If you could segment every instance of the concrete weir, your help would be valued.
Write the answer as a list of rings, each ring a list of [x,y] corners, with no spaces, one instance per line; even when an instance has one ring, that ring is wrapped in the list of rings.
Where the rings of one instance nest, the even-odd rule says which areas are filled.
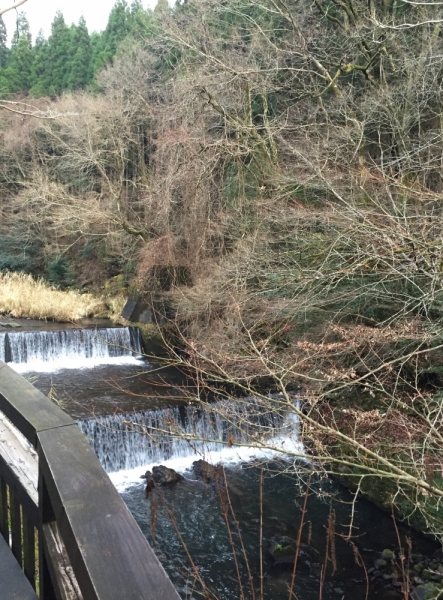
[[[100,329],[65,329],[45,331],[26,331],[0,332],[0,360],[10,364],[18,371],[35,370],[43,365],[47,369],[62,363],[65,368],[75,368],[79,366],[87,366],[88,361],[98,364],[102,364],[117,359],[123,359],[141,355],[142,351],[142,341],[139,329],[131,327],[112,327]]]

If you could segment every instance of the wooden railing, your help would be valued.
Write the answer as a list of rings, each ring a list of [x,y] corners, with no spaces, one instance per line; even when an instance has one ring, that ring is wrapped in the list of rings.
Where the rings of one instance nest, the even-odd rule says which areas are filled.
[[[179,596],[141,531],[92,451],[86,438],[72,419],[29,383],[0,360],[0,531],[41,600],[179,600]]]

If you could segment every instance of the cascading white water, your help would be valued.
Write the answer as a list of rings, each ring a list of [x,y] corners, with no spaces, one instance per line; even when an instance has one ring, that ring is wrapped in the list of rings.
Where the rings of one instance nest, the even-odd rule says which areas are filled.
[[[0,359],[9,363],[12,368],[19,372],[32,371],[50,371],[66,368],[83,368],[92,367],[98,364],[118,364],[134,362],[142,351],[141,335],[138,328],[125,327],[125,328],[82,329],[75,329],[0,333]]]
[[[192,406],[183,406],[153,411],[140,412],[128,415],[114,415],[79,421],[79,426],[88,438],[103,467],[110,473],[121,472],[112,480],[117,484],[123,480],[134,482],[140,477],[141,467],[146,469],[156,464],[166,464],[180,470],[189,466],[194,461],[202,457],[213,462],[236,462],[273,456],[283,448],[288,452],[303,453],[302,445],[297,438],[297,420],[293,415],[277,416],[272,412],[257,409],[257,404],[245,402],[235,406],[237,413],[234,419],[227,421],[226,408],[232,401],[222,400],[203,410]],[[266,441],[254,443],[252,435],[261,432],[261,439]]]

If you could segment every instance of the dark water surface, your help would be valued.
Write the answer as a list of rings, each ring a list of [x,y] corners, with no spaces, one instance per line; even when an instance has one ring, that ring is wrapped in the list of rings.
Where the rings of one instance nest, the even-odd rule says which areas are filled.
[[[298,600],[356,599],[401,599],[403,594],[388,581],[373,581],[371,572],[367,588],[365,569],[370,569],[383,550],[390,549],[398,555],[399,543],[392,519],[369,502],[360,499],[354,507],[354,513],[351,543],[347,542],[351,518],[352,496],[345,488],[328,479],[313,482],[308,501],[294,591]],[[206,584],[222,600],[233,600],[241,597],[231,545],[222,513],[219,493],[214,485],[195,480],[188,470],[185,480],[170,488],[162,488],[162,501],[145,497],[143,484],[135,485],[122,492],[122,496],[149,541],[156,549],[168,573],[182,596],[198,598],[199,594],[191,592],[195,581],[187,556],[163,503],[171,508],[179,531]],[[265,599],[282,600],[290,598],[288,591],[292,574],[292,565],[275,565],[269,550],[277,544],[284,546],[296,541],[306,487],[296,475],[274,474],[278,464],[270,464],[274,473],[265,473],[263,495],[263,558]],[[259,489],[260,469],[249,464],[226,469],[231,501],[244,543],[256,589],[260,588],[260,494]],[[437,549],[435,544],[402,525],[398,525],[400,542],[406,550],[406,537],[412,538],[412,552],[431,554]],[[246,598],[251,598],[246,567],[232,516],[230,520]],[[327,533],[328,520],[335,517],[335,551],[329,550],[329,556],[335,555],[335,574],[333,560],[326,561]],[[356,564],[356,549],[365,563],[365,568]],[[325,584],[319,583],[325,570]],[[153,517],[156,525],[151,528]]]
[[[164,368],[156,364],[138,361],[138,364],[120,365],[101,365],[88,369],[62,369],[50,373],[26,372],[25,376],[43,393],[52,397],[75,419],[85,419],[97,416],[122,412],[126,414],[136,411],[160,408],[166,406],[181,404],[184,400],[178,384],[185,379],[180,373],[171,368]]]

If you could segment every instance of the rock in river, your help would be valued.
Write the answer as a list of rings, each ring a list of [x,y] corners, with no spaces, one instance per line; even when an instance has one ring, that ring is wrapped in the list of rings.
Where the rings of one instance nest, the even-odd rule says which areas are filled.
[[[158,466],[154,466],[152,470],[152,478],[155,484],[164,486],[174,484],[184,479],[183,477],[174,470],[163,465]],[[147,475],[150,474],[149,470],[146,474],[147,481],[149,485],[149,479]]]
[[[216,466],[212,465],[206,461],[201,459],[193,462],[192,466],[194,473],[196,477],[203,480],[208,483],[213,482],[217,480],[217,476],[221,470],[221,465]]]

